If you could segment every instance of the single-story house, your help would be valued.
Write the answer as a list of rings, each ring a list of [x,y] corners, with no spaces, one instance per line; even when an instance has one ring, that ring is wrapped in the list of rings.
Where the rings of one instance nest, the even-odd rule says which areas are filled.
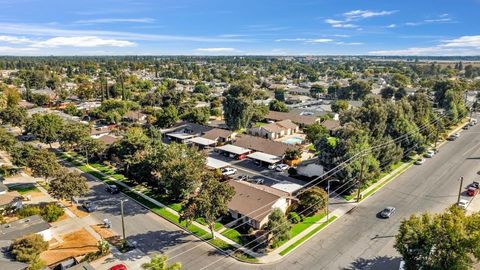
[[[217,143],[226,143],[232,141],[235,137],[236,133],[232,131],[224,129],[217,128],[213,128],[213,129],[207,131],[203,133],[201,137],[215,141]]]
[[[326,128],[329,131],[330,135],[333,135],[336,131],[340,129],[341,127],[340,121],[331,119],[327,119],[329,120],[326,120],[321,123],[320,124]]]
[[[8,191],[1,194],[0,195],[0,213],[4,211],[3,210],[7,209],[20,208],[22,207],[22,202],[21,198],[22,198],[21,194],[16,191]]]
[[[246,223],[255,229],[259,229],[267,223],[269,216],[276,207],[285,213],[290,204],[290,200],[287,193],[262,185],[256,185],[244,181],[230,180],[229,183],[235,190],[235,194],[231,201],[228,204],[229,214],[235,219],[240,219],[239,223]]]
[[[91,130],[90,135],[93,138],[99,138],[105,135],[109,135],[112,131],[115,126],[113,125],[107,125],[103,126],[99,126],[95,127]]]
[[[299,147],[295,145],[286,144],[284,143],[258,137],[249,135],[245,135],[241,134],[243,135],[238,135],[233,143],[234,146],[236,146],[252,150],[258,152],[262,152],[271,156],[275,156],[281,160],[283,157],[287,149],[295,149],[295,148],[299,149]],[[253,156],[250,158],[255,159],[256,156]],[[263,162],[266,160],[257,160]]]
[[[138,123],[144,123],[146,120],[147,115],[137,110],[138,111],[128,111],[128,112],[124,114],[123,119],[127,121]]]
[[[189,139],[200,136],[213,128],[193,123],[187,122],[188,123],[183,123],[175,127],[163,130],[162,133],[164,133],[166,138],[172,141],[176,141],[177,142],[182,143]]]
[[[252,150],[238,146],[230,144],[226,144],[222,146],[220,146],[215,148],[215,151],[230,157],[237,159],[245,159],[248,154],[252,152]]]
[[[39,215],[35,215],[8,223],[0,225],[0,241],[12,241],[19,238],[32,234],[37,234],[42,236],[45,241],[50,241],[52,238],[51,226]]]
[[[299,125],[309,125],[313,124],[318,123],[320,122],[320,118],[313,116],[302,115],[291,113],[283,112],[269,111],[267,115],[265,117],[266,120],[275,121],[290,120],[295,123]]]
[[[285,136],[292,135],[299,131],[299,127],[290,120],[286,118],[286,120],[279,121],[274,123],[270,123],[262,126],[248,129],[248,133],[252,135],[273,140],[281,138]]]
[[[104,145],[108,146],[113,144],[119,140],[120,140],[120,137],[118,137],[110,135],[103,135],[96,139]]]

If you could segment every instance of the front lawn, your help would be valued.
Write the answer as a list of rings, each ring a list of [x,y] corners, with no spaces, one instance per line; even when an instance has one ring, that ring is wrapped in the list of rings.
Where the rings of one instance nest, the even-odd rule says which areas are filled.
[[[20,184],[22,185],[18,185],[7,188],[11,191],[16,191],[22,195],[26,195],[26,194],[34,192],[40,192],[40,191],[35,185],[31,184]]]
[[[237,230],[228,228],[220,234],[222,234],[224,236],[237,243],[242,245],[243,243],[242,239],[242,235]]]
[[[279,247],[289,240],[296,236],[305,230],[319,221],[326,216],[326,213],[320,213],[314,216],[306,217],[300,222],[291,226],[290,233],[290,238],[286,240],[277,242],[272,246],[275,248]]]

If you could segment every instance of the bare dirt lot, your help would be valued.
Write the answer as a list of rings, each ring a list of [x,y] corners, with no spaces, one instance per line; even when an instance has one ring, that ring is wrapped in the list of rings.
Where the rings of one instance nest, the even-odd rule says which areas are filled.
[[[47,251],[41,253],[40,257],[49,265],[65,259],[69,257],[75,257],[82,256],[90,252],[94,252],[98,250],[97,246],[97,242],[95,238],[89,233],[85,229],[81,229],[61,236],[63,242],[56,245],[52,245]]]

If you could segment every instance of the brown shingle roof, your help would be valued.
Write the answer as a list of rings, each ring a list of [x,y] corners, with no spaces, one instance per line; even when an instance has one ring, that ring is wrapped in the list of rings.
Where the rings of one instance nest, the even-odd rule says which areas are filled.
[[[298,146],[291,145],[254,136],[242,134],[243,135],[237,135],[235,142],[232,144],[241,147],[251,149],[251,150],[258,151],[277,156],[282,157],[287,149],[291,149],[298,148]]]
[[[313,124],[319,121],[319,118],[318,118],[314,116],[310,116],[300,115],[292,113],[279,112],[273,111],[269,111],[269,113],[264,118],[276,121],[280,121],[289,119],[293,122],[298,124],[309,125]]]
[[[340,121],[334,120],[332,120],[328,119],[330,120],[326,120],[320,124],[323,126],[328,130],[333,131],[334,131],[340,128],[341,126]]]
[[[228,204],[228,208],[232,210],[259,222],[260,222],[271,213],[273,204],[278,201],[282,197],[273,193],[257,188],[253,185],[242,181],[230,180],[228,184],[235,188],[235,194],[232,200]]]
[[[216,128],[213,128],[212,130],[206,131],[202,137],[207,139],[214,140],[218,139],[219,138],[229,138],[233,133],[233,132],[228,130]]]
[[[19,198],[22,196],[16,191],[11,191],[0,195],[0,206],[3,206],[8,205],[14,202]]]

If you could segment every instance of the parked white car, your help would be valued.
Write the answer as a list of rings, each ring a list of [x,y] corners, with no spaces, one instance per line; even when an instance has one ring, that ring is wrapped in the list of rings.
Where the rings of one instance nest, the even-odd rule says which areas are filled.
[[[274,170],[275,168],[276,170],[277,164],[273,163],[275,164],[272,164],[268,165],[268,169]]]
[[[435,151],[431,150],[428,150],[425,154],[424,156],[428,158],[432,158],[435,154]]]
[[[237,169],[229,167],[225,168],[224,167],[221,171],[223,176],[224,175],[229,176],[231,175],[234,175],[237,171]]]
[[[275,169],[275,170],[280,172],[283,171],[288,170],[290,167],[286,164],[278,164]]]
[[[460,201],[458,203],[458,207],[462,209],[466,210],[469,205],[470,202],[468,200],[464,199],[460,199]]]

